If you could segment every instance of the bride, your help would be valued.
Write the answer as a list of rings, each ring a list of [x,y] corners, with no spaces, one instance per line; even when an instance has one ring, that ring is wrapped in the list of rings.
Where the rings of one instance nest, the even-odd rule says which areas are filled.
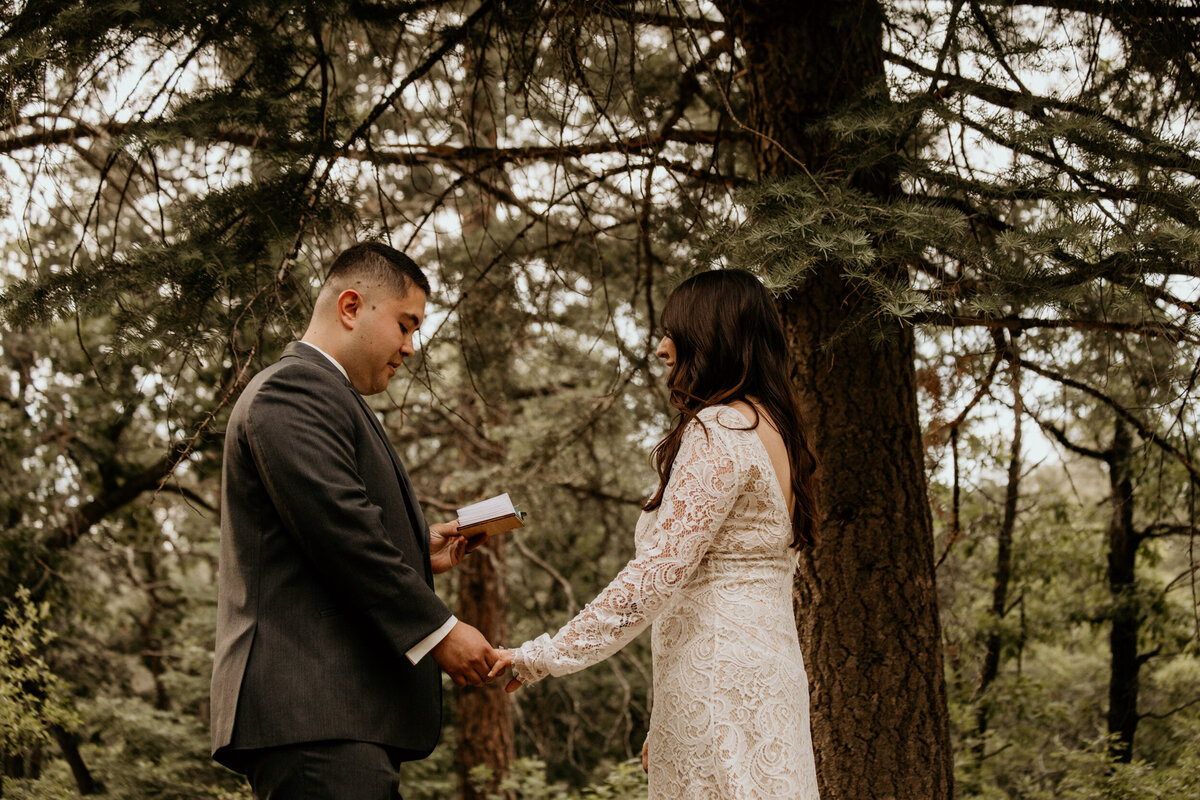
[[[680,413],[675,425],[653,452],[660,481],[635,529],[636,555],[592,602],[552,638],[544,634],[514,650],[503,650],[489,678],[513,667],[509,692],[528,682],[578,671],[611,656],[652,623],[654,706],[642,761],[649,774],[649,797],[661,800],[817,800],[818,793],[809,725],[808,686],[793,616],[792,585],[798,549],[813,542],[817,518],[814,479],[815,462],[788,379],[790,372],[780,318],[769,293],[752,274],[735,269],[698,273],[673,290],[661,314],[665,333],[656,354],[667,362],[670,402]]]

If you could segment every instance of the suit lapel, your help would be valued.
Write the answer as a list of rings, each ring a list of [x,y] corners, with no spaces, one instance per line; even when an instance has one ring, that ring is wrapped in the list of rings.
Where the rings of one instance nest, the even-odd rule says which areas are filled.
[[[393,464],[398,479],[405,494],[407,506],[415,534],[423,549],[427,551],[429,545],[425,520],[416,497],[415,490],[405,469],[389,440],[375,413],[357,391],[350,386],[351,391],[358,402],[360,408],[369,420]]]

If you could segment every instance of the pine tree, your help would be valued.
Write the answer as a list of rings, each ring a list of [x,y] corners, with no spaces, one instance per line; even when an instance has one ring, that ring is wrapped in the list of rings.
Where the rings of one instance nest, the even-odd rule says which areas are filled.
[[[1024,378],[1056,381],[1106,406],[1194,484],[1187,370],[1171,373],[1153,414],[1061,367],[1078,340],[1194,351],[1198,168],[1191,115],[1197,102],[1195,10],[1181,2],[950,0],[944,3],[532,2],[528,0],[125,3],[57,1],[5,6],[0,13],[1,152],[13,231],[0,306],[15,387],[4,409],[10,452],[47,473],[5,475],[7,585],[37,582],[32,564],[67,565],[104,537],[131,547],[150,525],[129,511],[164,492],[205,497],[224,415],[243,383],[298,332],[327,260],[348,242],[373,236],[403,247],[434,272],[438,316],[501,298],[505,325],[485,311],[464,314],[429,339],[425,364],[379,408],[391,417],[424,499],[443,510],[501,477],[547,507],[546,526],[579,526],[537,542],[515,538],[508,559],[514,636],[550,628],[619,564],[633,513],[651,475],[637,458],[666,420],[652,354],[657,308],[680,275],[713,262],[752,267],[778,290],[798,369],[793,377],[818,443],[826,520],[797,580],[798,620],[810,672],[823,797],[948,797],[954,789],[915,361],[926,339],[956,356],[1004,356],[990,333],[1021,334]],[[636,659],[564,687],[540,687],[522,707],[519,745],[560,761],[565,775],[600,751],[634,753],[646,709],[622,702],[579,722],[567,718],[585,686],[627,689]],[[506,346],[501,377],[476,372],[461,348],[492,335]],[[41,331],[55,331],[55,370],[75,384],[38,395]],[[67,468],[45,451],[57,399],[87,392],[57,413],[81,442],[62,449]],[[488,115],[460,101],[476,68],[495,90]],[[459,229],[483,196],[491,219],[477,241]],[[465,470],[465,451],[481,445],[495,459]],[[487,413],[465,414],[470,385]],[[448,470],[434,457],[443,448],[459,456]],[[601,747],[580,744],[588,724]]]

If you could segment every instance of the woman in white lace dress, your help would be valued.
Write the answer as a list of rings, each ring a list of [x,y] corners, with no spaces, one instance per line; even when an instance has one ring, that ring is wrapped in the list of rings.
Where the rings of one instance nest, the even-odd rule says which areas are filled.
[[[601,593],[553,637],[543,635],[515,650],[503,650],[493,676],[511,665],[516,676],[507,687],[582,670],[609,657],[653,623],[654,707],[642,763],[648,766],[650,800],[817,800],[818,794],[809,726],[807,679],[794,625],[791,589],[798,548],[812,541],[816,517],[813,484],[814,461],[788,382],[787,353],[780,320],[770,295],[754,275],[734,269],[701,273],[684,282],[670,296],[661,315],[666,334],[657,351],[669,366],[668,384],[672,405],[680,411],[679,421],[654,451],[660,482],[635,530],[636,555]]]

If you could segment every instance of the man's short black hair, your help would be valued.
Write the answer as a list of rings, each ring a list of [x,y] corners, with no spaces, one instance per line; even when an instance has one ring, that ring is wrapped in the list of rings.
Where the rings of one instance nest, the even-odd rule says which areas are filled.
[[[413,285],[429,296],[430,286],[427,278],[413,260],[398,250],[381,243],[368,242],[353,246],[342,252],[332,264],[324,284],[342,289],[351,288],[356,281],[369,285],[379,285],[401,296],[405,296]]]

